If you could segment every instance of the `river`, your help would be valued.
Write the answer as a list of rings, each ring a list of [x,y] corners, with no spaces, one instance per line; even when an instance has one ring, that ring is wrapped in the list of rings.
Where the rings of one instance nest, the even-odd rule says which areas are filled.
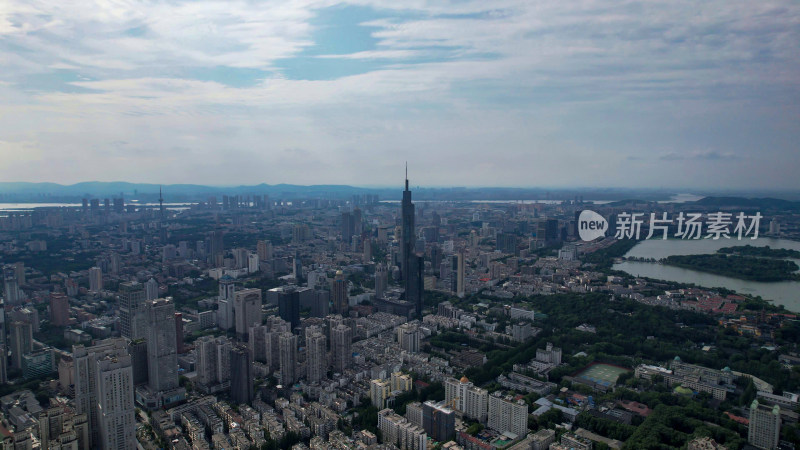
[[[626,261],[614,265],[613,269],[624,271],[632,275],[677,282],[690,283],[709,288],[722,287],[748,295],[757,295],[778,305],[782,305],[794,312],[800,312],[800,281],[763,282],[749,281],[656,263],[631,261]],[[711,254],[724,247],[748,245],[800,250],[800,242],[770,238],[759,238],[755,240],[748,239],[738,240],[723,239],[717,240],[646,240],[639,243],[624,256],[628,257],[649,258],[660,259],[672,255]]]

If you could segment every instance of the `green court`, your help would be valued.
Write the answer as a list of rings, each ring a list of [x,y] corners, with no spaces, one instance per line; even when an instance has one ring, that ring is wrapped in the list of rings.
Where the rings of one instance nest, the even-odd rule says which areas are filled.
[[[605,386],[613,386],[616,382],[619,376],[624,373],[631,371],[625,368],[615,366],[607,364],[598,363],[591,365],[579,373],[576,377]]]

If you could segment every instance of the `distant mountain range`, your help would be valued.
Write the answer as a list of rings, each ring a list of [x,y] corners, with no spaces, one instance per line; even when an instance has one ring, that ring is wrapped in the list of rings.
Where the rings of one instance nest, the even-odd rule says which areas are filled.
[[[214,195],[220,201],[222,195],[267,195],[271,198],[284,200],[318,198],[323,199],[349,199],[356,195],[377,194],[381,200],[400,200],[403,186],[371,188],[346,185],[319,185],[267,184],[232,186],[214,186],[191,184],[175,184],[167,185],[121,182],[100,182],[93,181],[67,185],[54,183],[0,182],[0,202],[79,202],[84,198],[113,198],[121,196],[127,200],[154,201],[158,199],[159,189],[163,189],[165,203],[203,201]],[[451,187],[447,188],[417,187],[412,186],[414,200],[440,200],[459,201],[482,200],[572,200],[580,198],[586,201],[647,201],[670,200],[677,192],[659,189],[587,188],[566,189],[552,188]],[[791,201],[800,199],[799,193],[769,193],[770,197],[778,197],[790,200],[784,200],[776,198],[706,197],[697,203],[705,204],[762,206],[766,205],[794,210],[800,203]]]

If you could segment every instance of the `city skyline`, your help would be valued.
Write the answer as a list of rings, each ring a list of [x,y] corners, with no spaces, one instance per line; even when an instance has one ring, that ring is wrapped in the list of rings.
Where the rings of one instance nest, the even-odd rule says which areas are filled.
[[[0,157],[0,176],[4,179],[71,183],[87,179],[187,183],[211,180],[224,185],[271,183],[381,185],[394,178],[403,160],[413,163],[415,184],[434,186],[597,186],[762,189],[800,189],[798,141],[800,43],[797,2],[676,2],[580,4],[541,4],[519,1],[397,4],[378,2],[300,2],[278,5],[205,1],[169,4],[88,3],[64,9],[60,4],[11,2],[0,13],[0,57],[5,63],[0,79]]]

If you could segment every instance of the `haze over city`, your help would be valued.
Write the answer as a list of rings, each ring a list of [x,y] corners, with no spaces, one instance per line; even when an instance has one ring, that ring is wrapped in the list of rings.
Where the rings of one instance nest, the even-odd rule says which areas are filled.
[[[391,186],[400,180],[402,161],[411,161],[415,186],[570,186],[761,189],[799,189],[800,142],[800,4],[792,1],[706,1],[538,3],[521,1],[397,2],[374,1],[202,2],[5,2],[0,11],[0,178],[9,181],[48,181],[68,184],[87,180],[228,185],[275,183]]]

